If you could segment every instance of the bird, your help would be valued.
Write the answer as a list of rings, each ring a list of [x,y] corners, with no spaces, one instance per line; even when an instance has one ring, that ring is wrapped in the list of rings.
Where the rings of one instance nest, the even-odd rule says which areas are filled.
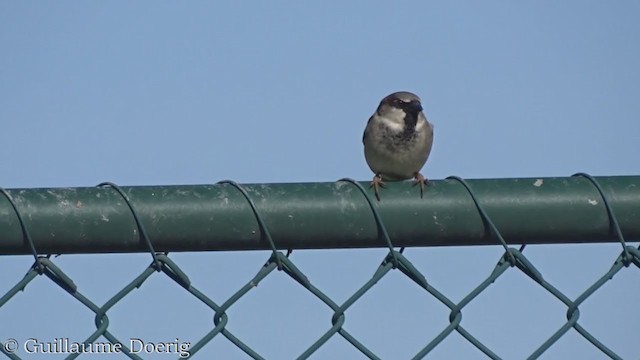
[[[420,172],[431,152],[433,141],[433,126],[424,115],[420,97],[408,91],[399,91],[388,95],[382,99],[373,115],[369,118],[363,134],[364,155],[367,163],[374,175],[371,185],[373,187],[376,198],[380,201],[380,188],[384,186],[384,181],[398,181],[410,179],[415,179],[415,185],[419,185],[421,198],[423,197],[424,188],[428,181]]]

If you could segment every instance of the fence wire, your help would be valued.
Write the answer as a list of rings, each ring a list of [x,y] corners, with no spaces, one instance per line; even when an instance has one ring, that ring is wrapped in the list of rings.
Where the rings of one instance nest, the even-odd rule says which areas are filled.
[[[589,342],[604,355],[612,359],[623,358],[579,324],[579,306],[623,269],[633,265],[640,269],[640,248],[627,245],[615,215],[597,181],[587,174],[575,174],[589,179],[598,190],[606,206],[612,230],[617,236],[622,246],[622,250],[610,269],[573,300],[546,280],[525,255],[525,245],[518,248],[509,247],[502,237],[499,230],[477,200],[471,188],[463,179],[456,177],[449,178],[460,182],[468,191],[484,221],[486,227],[505,251],[490,274],[458,302],[453,301],[427,281],[427,277],[404,255],[404,248],[396,250],[373,201],[359,183],[349,179],[339,180],[351,183],[361,191],[369,203],[381,237],[390,249],[371,278],[360,287],[344,302],[338,303],[314,285],[289,257],[291,249],[286,254],[276,248],[277,239],[272,239],[267,227],[251,198],[241,185],[231,181],[220,182],[234,186],[245,198],[250,205],[264,235],[272,249],[270,257],[260,268],[256,275],[224,302],[217,303],[193,285],[188,275],[165,253],[156,252],[153,248],[153,241],[149,237],[133,206],[124,193],[115,184],[105,183],[98,185],[110,187],[119,193],[129,206],[142,238],[148,247],[153,260],[146,269],[103,304],[99,305],[84,295],[69,276],[55,264],[50,255],[44,256],[38,254],[18,209],[8,193],[0,188],[1,192],[11,203],[21,224],[24,236],[33,252],[35,260],[24,277],[0,298],[0,309],[29,284],[40,276],[45,276],[95,314],[95,331],[88,333],[84,342],[72,344],[67,359],[73,359],[86,353],[100,339],[105,338],[113,347],[105,350],[121,352],[132,359],[142,359],[139,353],[134,352],[115,334],[110,331],[108,314],[111,309],[156,274],[160,273],[178,285],[212,311],[213,321],[211,330],[185,349],[174,349],[179,358],[188,358],[195,355],[216,337],[223,337],[253,359],[266,359],[228,328],[229,318],[226,312],[276,270],[284,273],[292,280],[331,309],[331,326],[304,351],[296,359],[307,359],[336,335],[341,337],[370,360],[382,358],[344,328],[346,312],[374,287],[382,279],[393,271],[398,272],[449,309],[449,324],[430,340],[414,355],[413,359],[423,359],[448,337],[455,332],[491,359],[502,359],[495,350],[484,344],[461,324],[462,311],[509,269],[517,269],[566,306],[566,321],[526,358],[537,359],[572,329]],[[11,340],[0,343],[0,352],[10,359],[21,359],[17,353],[19,345]]]

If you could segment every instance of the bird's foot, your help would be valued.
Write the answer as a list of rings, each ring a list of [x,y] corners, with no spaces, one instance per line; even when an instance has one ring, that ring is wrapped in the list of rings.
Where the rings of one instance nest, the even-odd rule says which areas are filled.
[[[385,184],[382,180],[382,176],[380,174],[376,174],[373,178],[370,187],[373,187],[375,195],[377,200],[380,201],[380,196],[379,194],[380,188],[383,188]]]
[[[420,197],[423,198],[424,190],[425,186],[428,186],[429,182],[428,181],[421,173],[417,172],[414,176],[415,181],[414,186],[419,184],[420,188]]]

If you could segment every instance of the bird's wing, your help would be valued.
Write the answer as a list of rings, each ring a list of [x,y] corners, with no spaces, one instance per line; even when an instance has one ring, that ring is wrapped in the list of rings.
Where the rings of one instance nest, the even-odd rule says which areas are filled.
[[[363,134],[363,138],[362,140],[364,145],[365,139],[367,136],[370,126],[371,123],[373,118],[373,114],[369,119],[367,125]]]

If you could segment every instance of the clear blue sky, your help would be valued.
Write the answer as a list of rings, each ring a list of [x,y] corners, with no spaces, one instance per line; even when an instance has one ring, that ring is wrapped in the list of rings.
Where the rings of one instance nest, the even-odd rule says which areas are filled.
[[[367,181],[372,175],[363,158],[361,138],[365,123],[383,96],[402,89],[421,95],[428,119],[435,124],[435,148],[422,174],[434,180],[453,175],[469,178],[567,176],[582,170],[595,175],[639,175],[640,105],[640,3],[633,1],[546,1],[504,2],[368,1],[308,3],[290,1],[258,2],[54,2],[0,2],[0,186],[7,188],[92,186],[107,180],[123,185],[200,184],[229,179],[244,183],[332,181],[346,176]],[[463,311],[463,326],[504,359],[524,359],[564,323],[566,307],[515,269],[509,271]],[[270,360],[296,357],[330,327],[331,311],[282,273],[274,273],[229,311],[229,330]],[[410,358],[448,324],[448,309],[395,271],[348,311],[345,328],[383,359]],[[121,339],[136,337],[149,341],[198,341],[212,326],[212,313],[162,274],[157,274],[109,312],[110,330]],[[8,338],[83,341],[94,329],[92,313],[43,276],[38,278],[0,310],[0,342]],[[636,359],[639,352],[633,325],[638,323],[638,268],[626,268],[581,307],[581,324],[622,357]],[[431,284],[457,302],[489,275],[502,253],[499,247],[408,249],[406,255],[423,272]],[[525,253],[551,283],[574,299],[608,270],[620,251],[619,245],[530,246]],[[291,259],[320,288],[340,304],[369,279],[386,253],[382,250],[295,251]],[[221,304],[254,275],[269,256],[268,252],[176,254],[171,256],[202,291]],[[100,305],[141,272],[151,260],[147,254],[61,256],[53,261],[75,281],[82,293]],[[542,358],[602,359],[604,355],[572,330]],[[483,355],[456,333],[445,340],[428,358],[483,359]],[[33,261],[30,257],[0,257],[0,295],[20,280]],[[362,355],[337,335],[314,358],[362,359]],[[245,355],[220,335],[197,358],[244,359]]]

